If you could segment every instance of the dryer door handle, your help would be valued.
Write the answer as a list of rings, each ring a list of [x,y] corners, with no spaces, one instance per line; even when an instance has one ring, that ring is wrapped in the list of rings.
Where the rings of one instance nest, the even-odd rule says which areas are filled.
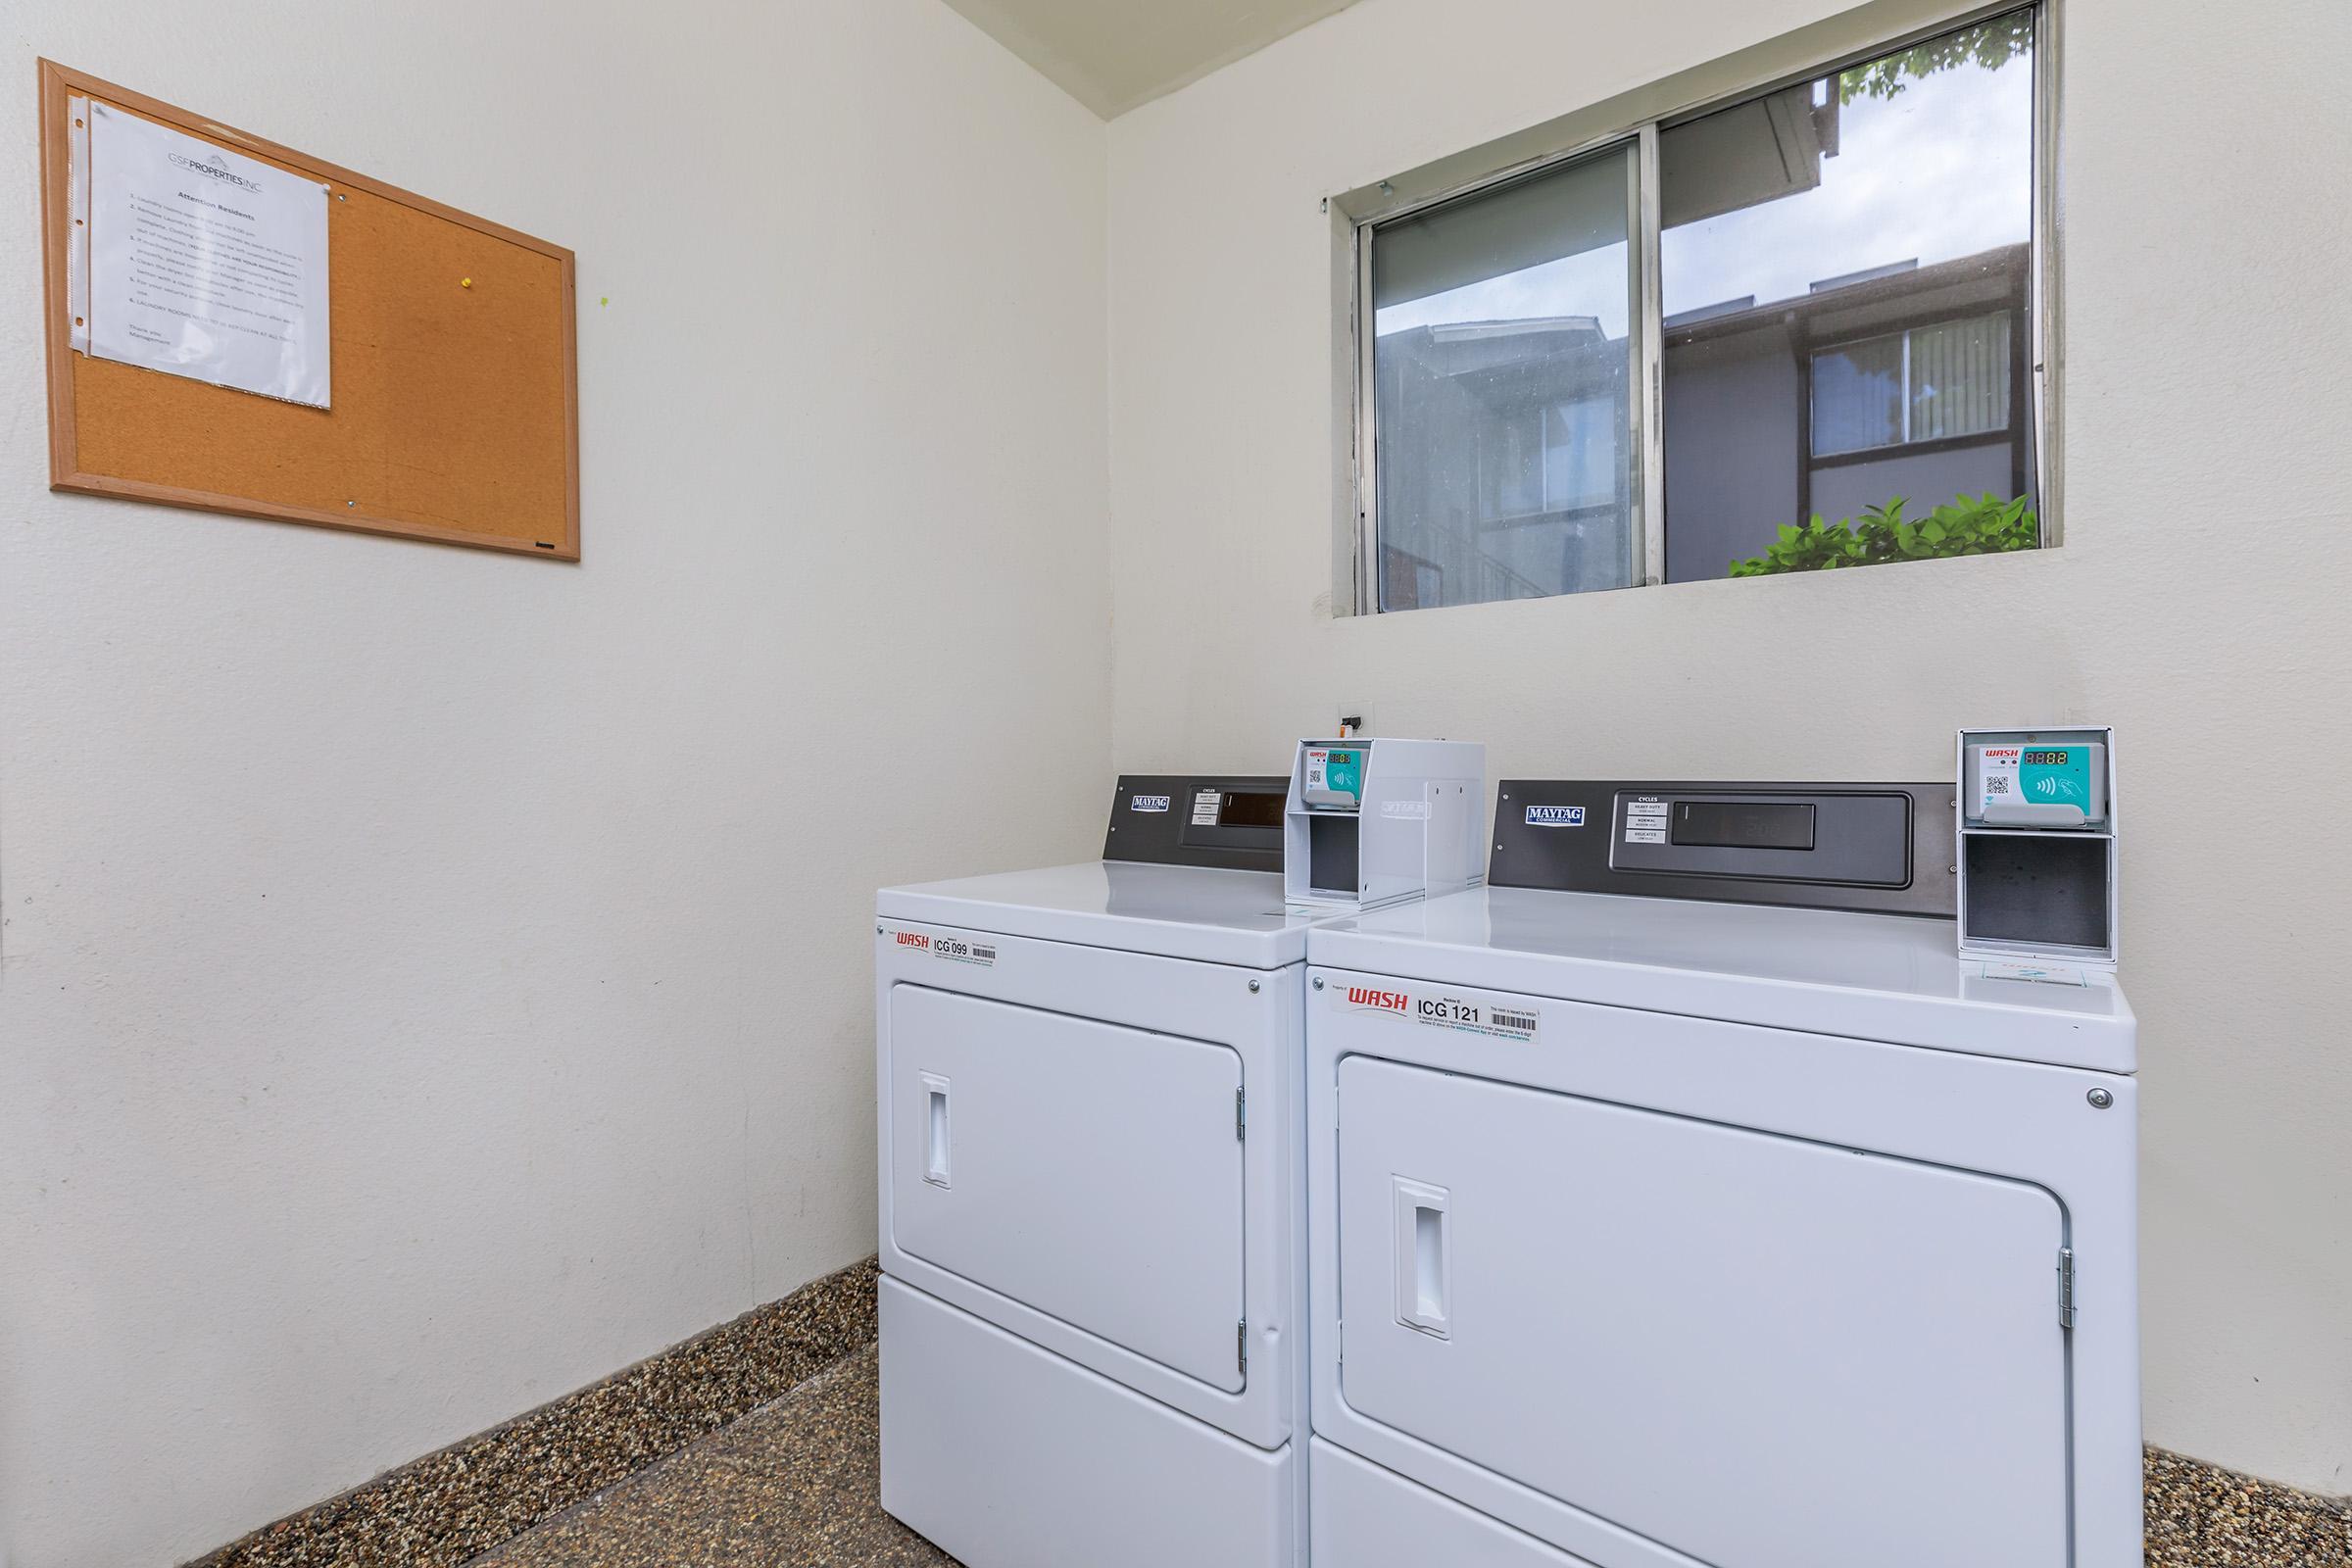
[[[951,1158],[950,1080],[939,1074],[920,1072],[917,1079],[924,1096],[923,1140],[924,1152],[923,1181],[944,1189],[951,1187]]]
[[[1393,1177],[1396,1214],[1396,1320],[1405,1326],[1440,1339],[1449,1339],[1449,1193],[1446,1189],[1399,1177]]]

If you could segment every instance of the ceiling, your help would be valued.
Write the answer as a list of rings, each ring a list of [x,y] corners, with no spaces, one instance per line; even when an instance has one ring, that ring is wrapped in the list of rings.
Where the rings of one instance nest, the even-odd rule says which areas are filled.
[[[1103,118],[1111,118],[1175,89],[1352,3],[1348,0],[947,0],[956,9],[1016,55]]]

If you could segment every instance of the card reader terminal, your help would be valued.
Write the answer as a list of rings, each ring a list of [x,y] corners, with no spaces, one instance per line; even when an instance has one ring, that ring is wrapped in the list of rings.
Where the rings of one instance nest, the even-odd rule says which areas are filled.
[[[2102,823],[2107,817],[2105,746],[2097,742],[1975,744],[1967,746],[1962,808],[1968,822],[1993,827],[2079,828]]]
[[[1360,808],[1362,791],[1363,752],[1359,748],[1310,747],[1305,750],[1301,796],[1303,804],[1311,808],[1333,808],[1354,810]]]

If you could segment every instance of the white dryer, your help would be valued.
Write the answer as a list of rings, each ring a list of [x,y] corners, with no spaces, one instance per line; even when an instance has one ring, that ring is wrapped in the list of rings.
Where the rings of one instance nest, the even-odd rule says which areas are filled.
[[[1501,784],[1488,887],[1316,927],[1308,933],[1308,1126],[1312,1298],[1312,1554],[1319,1568],[2135,1568],[2141,1553],[2137,1362],[2134,1018],[2109,973],[1960,958],[1953,929],[1952,787],[1512,782]]]
[[[1122,778],[1102,861],[882,891],[876,927],[881,1235],[882,1503],[971,1568],[1286,1567],[1303,1562],[1305,1389],[1300,1109],[1305,912],[1286,908],[1281,871],[1286,777]]]

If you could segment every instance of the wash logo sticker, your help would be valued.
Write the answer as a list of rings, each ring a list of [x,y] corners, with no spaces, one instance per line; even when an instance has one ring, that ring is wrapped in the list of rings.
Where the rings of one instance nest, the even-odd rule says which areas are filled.
[[[1424,1025],[1524,1044],[1534,1044],[1540,1023],[1539,1010],[1533,1007],[1505,1006],[1449,994],[1418,990],[1389,990],[1351,984],[1337,990],[1334,1005],[1346,1011],[1374,1011],[1395,1014]]]
[[[1171,807],[1171,797],[1167,795],[1150,795],[1138,794],[1131,797],[1130,809],[1134,812],[1167,812]]]
[[[1581,806],[1531,806],[1525,809],[1525,824],[1532,827],[1583,827],[1586,820],[1586,808]]]
[[[997,960],[997,949],[993,944],[972,942],[962,937],[934,936],[912,931],[899,930],[891,934],[892,943],[897,947],[928,952],[933,957],[979,966],[993,966]]]

